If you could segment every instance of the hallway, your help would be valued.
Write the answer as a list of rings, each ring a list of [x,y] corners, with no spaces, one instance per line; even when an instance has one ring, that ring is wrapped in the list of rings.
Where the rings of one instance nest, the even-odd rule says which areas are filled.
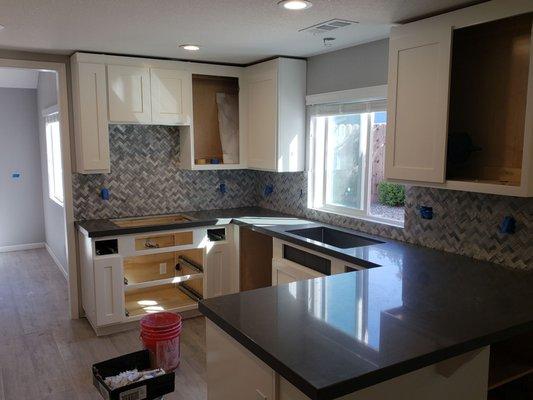
[[[86,319],[69,320],[67,284],[63,276],[45,249],[32,250],[6,253],[0,253],[0,400],[31,399],[69,400],[80,399],[101,399],[92,382],[91,364],[141,349],[138,330],[97,338]],[[176,391],[164,399],[206,400],[205,369],[205,323],[203,317],[185,321],[181,346],[182,358],[180,367],[176,372]]]

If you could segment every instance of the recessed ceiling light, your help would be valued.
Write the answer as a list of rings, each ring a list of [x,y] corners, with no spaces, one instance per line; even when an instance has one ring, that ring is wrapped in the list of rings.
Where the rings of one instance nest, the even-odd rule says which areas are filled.
[[[184,45],[180,45],[179,47],[185,50],[192,51],[197,51],[201,48],[199,46],[191,44],[182,44]]]
[[[311,1],[305,0],[282,0],[278,2],[278,5],[286,9],[291,10],[302,10],[310,8],[312,5]]]
[[[4,26],[0,24],[0,30],[3,30],[5,27]]]

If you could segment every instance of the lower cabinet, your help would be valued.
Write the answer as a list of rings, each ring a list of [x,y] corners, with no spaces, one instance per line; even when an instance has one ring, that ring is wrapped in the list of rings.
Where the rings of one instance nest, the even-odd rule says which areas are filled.
[[[278,259],[274,258],[272,262],[272,285],[276,285],[315,278],[325,276],[325,275],[314,270],[297,264],[288,260]]]
[[[208,319],[206,319],[207,379],[208,400],[309,400],[306,395],[282,377],[233,338]],[[490,347],[484,347],[405,374],[355,392],[344,395],[338,400],[381,400],[385,399],[406,400],[446,400],[453,399],[486,400]]]
[[[163,311],[178,312],[185,316],[197,315],[198,300],[232,293],[238,291],[238,266],[235,261],[235,254],[232,225],[145,233],[99,238],[90,238],[79,232],[81,291],[82,305],[87,317],[97,334],[106,334],[118,331],[125,323],[137,321],[146,314]]]
[[[95,259],[94,264],[94,280],[96,312],[96,323],[99,325],[104,325],[121,322],[124,316],[124,296],[122,288],[123,284],[122,257],[118,255],[112,255]]]
[[[206,319],[207,374],[208,400],[276,400],[276,375],[273,370],[252,354],[208,319]]]
[[[225,243],[223,244],[216,244],[210,247],[206,247],[205,252],[206,268],[205,272],[206,288],[206,298],[219,296],[236,292],[239,290],[233,287],[233,271],[234,257],[232,257],[232,244]]]

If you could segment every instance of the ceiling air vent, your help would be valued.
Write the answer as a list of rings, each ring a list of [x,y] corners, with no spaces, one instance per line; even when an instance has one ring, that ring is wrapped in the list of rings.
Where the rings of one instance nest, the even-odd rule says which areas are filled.
[[[327,21],[316,24],[306,28],[300,29],[299,32],[307,32],[315,35],[327,33],[338,29],[353,25],[359,23],[356,21],[347,20],[341,19],[332,19]]]

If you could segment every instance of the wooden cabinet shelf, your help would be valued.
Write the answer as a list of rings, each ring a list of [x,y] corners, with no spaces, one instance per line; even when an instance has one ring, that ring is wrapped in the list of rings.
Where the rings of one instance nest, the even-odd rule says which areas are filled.
[[[140,316],[149,313],[164,311],[193,309],[197,305],[196,301],[186,294],[181,291],[175,284],[169,284],[156,287],[132,291],[125,294],[125,307],[130,317]]]

